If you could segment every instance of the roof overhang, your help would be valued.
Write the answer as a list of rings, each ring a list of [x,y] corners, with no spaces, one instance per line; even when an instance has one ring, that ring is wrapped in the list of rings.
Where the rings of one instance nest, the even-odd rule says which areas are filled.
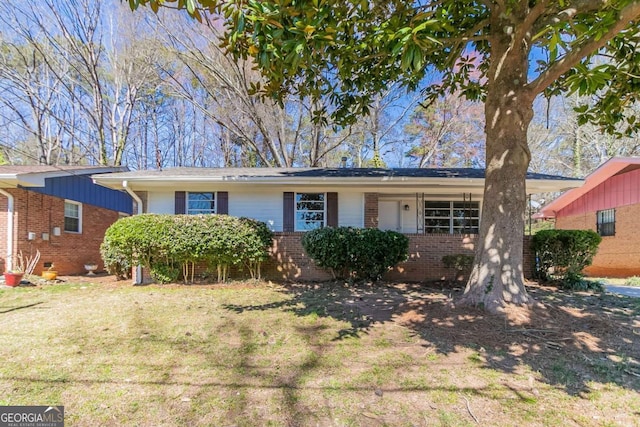
[[[635,166],[640,167],[640,157],[615,157],[610,159],[585,178],[583,185],[566,192],[544,207],[539,212],[534,215],[534,218],[555,218],[557,212],[561,210],[599,185],[609,178],[630,168]]]
[[[76,169],[68,168],[55,169],[39,172],[30,171],[20,172],[18,167],[14,167],[14,171],[2,173],[0,170],[0,188],[35,187],[45,187],[45,179],[58,177],[78,175],[90,175],[128,171],[127,167],[108,167],[97,167]]]
[[[168,170],[161,173],[154,171],[148,174],[140,171],[120,174],[108,174],[93,176],[95,183],[114,189],[128,188],[135,191],[149,191],[172,188],[197,190],[214,185],[223,185],[230,188],[249,188],[253,186],[282,186],[348,188],[358,188],[381,192],[410,192],[432,190],[439,192],[471,192],[477,194],[483,194],[485,178],[453,177],[379,176],[366,177],[362,176],[342,177],[328,176],[291,176],[283,175],[261,176],[242,174],[221,174],[219,170],[213,175],[204,168],[201,175],[185,175]],[[557,179],[526,179],[527,193],[559,192],[582,185],[584,181],[575,179]]]

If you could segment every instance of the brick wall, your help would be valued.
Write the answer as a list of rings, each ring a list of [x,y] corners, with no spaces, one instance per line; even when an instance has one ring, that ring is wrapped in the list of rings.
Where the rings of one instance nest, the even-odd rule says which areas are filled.
[[[8,203],[8,199],[4,196],[0,195],[0,272],[6,271],[7,244],[6,238],[7,238]],[[16,217],[14,214],[14,236],[16,227],[15,226]]]
[[[17,262],[17,256],[21,250],[24,257],[33,256],[39,249],[41,256],[34,273],[39,275],[45,268],[43,263],[52,262],[60,275],[85,273],[84,264],[92,262],[99,264],[99,270],[103,269],[99,251],[106,229],[119,218],[118,212],[83,204],[82,209],[82,233],[69,233],[64,231],[64,199],[20,189],[6,189],[14,196],[15,206],[14,233],[14,267]],[[2,269],[4,272],[6,245],[6,233],[7,197],[0,197],[0,245],[2,257]],[[53,236],[53,227],[60,227],[60,236]],[[28,232],[35,232],[35,240],[28,240]],[[49,233],[49,240],[43,240],[43,233]]]
[[[331,275],[326,271],[315,266],[314,262],[305,253],[301,243],[303,232],[280,232],[275,234],[273,246],[270,251],[270,258],[262,267],[262,276],[269,279],[291,281],[295,280],[318,281],[327,280],[331,279]]]
[[[596,277],[625,277],[640,275],[640,242],[635,234],[640,228],[640,204],[616,207],[616,236],[604,236],[591,266],[585,269],[586,274]],[[564,217],[557,217],[556,222],[556,229],[588,229],[596,231],[596,212],[588,212],[587,213]]]
[[[364,221],[364,228],[378,228],[378,193],[365,193]]]
[[[442,261],[443,255],[463,253],[473,255],[477,235],[431,235],[413,234],[408,236],[410,241],[409,246],[409,259],[387,274],[386,279],[396,281],[415,281],[438,280],[445,278],[451,278],[453,272],[445,267]],[[331,278],[330,274],[323,270],[316,267],[312,260],[307,257],[302,247],[301,242],[302,233],[276,233],[270,259],[262,268],[263,277],[274,280],[305,280],[316,281],[327,280]],[[534,259],[530,243],[530,238],[526,235],[524,245],[524,273],[526,278],[532,278],[534,267],[533,263]]]

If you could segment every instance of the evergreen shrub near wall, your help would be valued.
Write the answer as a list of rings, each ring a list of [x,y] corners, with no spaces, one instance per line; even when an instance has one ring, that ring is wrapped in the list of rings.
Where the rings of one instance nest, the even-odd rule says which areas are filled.
[[[101,249],[102,256],[108,271],[114,275],[136,265],[140,265],[149,269],[153,278],[162,283],[174,281],[182,274],[185,280],[193,280],[196,263],[205,263],[218,273],[218,280],[226,280],[229,266],[246,267],[253,278],[260,276],[260,265],[268,256],[268,251],[272,244],[272,233],[264,223],[246,218],[241,218],[224,215],[166,215],[144,214],[120,219],[107,229]]]
[[[348,278],[370,280],[378,280],[391,268],[407,259],[409,239],[404,235],[393,231],[386,231],[370,228],[363,228],[341,227],[335,228],[329,227],[311,231],[305,234],[302,239],[302,245],[308,255],[319,267],[329,269],[336,278]]]
[[[584,280],[582,270],[591,264],[602,238],[595,232],[591,230],[541,230],[532,237],[532,243],[537,259],[537,275],[543,280],[558,279],[563,286],[570,289],[587,289],[600,286],[598,283]]]
[[[470,270],[473,264],[474,259],[474,255],[464,254],[450,254],[442,257],[442,261],[445,266],[446,267],[454,270],[454,274],[451,281],[454,282],[457,280],[459,274],[466,270]]]

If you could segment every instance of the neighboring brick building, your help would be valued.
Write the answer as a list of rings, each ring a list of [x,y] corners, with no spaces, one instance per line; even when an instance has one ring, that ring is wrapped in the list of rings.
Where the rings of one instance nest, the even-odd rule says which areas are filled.
[[[300,241],[304,232],[318,227],[333,226],[369,227],[406,233],[410,239],[409,260],[387,274],[389,280],[423,281],[451,277],[442,262],[443,255],[462,253],[473,254],[479,225],[484,183],[484,169],[468,169],[278,168],[176,168],[164,170],[149,170],[94,176],[95,181],[112,189],[128,189],[135,197],[139,208],[138,213],[175,214],[194,213],[214,213],[249,217],[265,222],[275,234],[272,256],[262,270],[264,277],[282,280],[325,280],[331,278],[327,272],[317,268],[304,252]],[[527,192],[532,193],[555,191],[582,184],[582,180],[530,173],[527,177]],[[525,244],[525,275],[530,278],[533,266],[531,256]]]
[[[132,211],[132,199],[128,194],[94,184],[90,175],[123,171],[127,168],[67,166],[0,166],[0,252],[0,264],[2,271],[14,269],[19,265],[21,255],[24,261],[34,257],[38,250],[41,256],[33,274],[39,274],[53,263],[59,275],[85,273],[84,265],[91,262],[99,265],[99,271],[103,269],[99,249],[106,229],[122,215],[130,215]]]
[[[567,192],[545,207],[537,216],[547,218],[555,218],[555,227],[559,229],[591,229],[602,235],[602,241],[591,266],[585,269],[585,273],[593,276],[616,277],[625,277],[640,275],[640,242],[636,234],[640,228],[640,158],[612,158],[587,177],[584,185]]]

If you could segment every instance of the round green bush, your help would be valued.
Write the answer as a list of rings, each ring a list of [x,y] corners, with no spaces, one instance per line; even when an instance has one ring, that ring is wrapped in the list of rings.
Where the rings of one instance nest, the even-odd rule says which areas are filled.
[[[405,235],[392,231],[383,231],[378,229],[345,227],[333,228],[329,227],[310,231],[303,236],[302,244],[307,254],[319,267],[329,269],[335,277],[371,280],[378,280],[391,268],[406,260],[408,256],[408,239]]]
[[[553,230],[541,230],[533,236],[532,243],[537,259],[537,275],[543,280],[558,279],[563,286],[570,289],[578,289],[583,286],[583,280],[582,270],[591,264],[602,238],[595,232],[591,230],[569,230],[555,229]]]

